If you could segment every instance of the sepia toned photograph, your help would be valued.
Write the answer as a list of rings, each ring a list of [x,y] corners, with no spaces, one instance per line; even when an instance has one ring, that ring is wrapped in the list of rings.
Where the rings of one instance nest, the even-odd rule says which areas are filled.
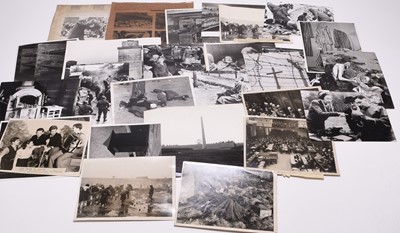
[[[175,157],[137,157],[135,158],[124,158],[114,159],[110,158],[85,160],[79,191],[79,198],[74,221],[107,221],[130,220],[171,220],[174,218],[175,198],[175,169],[174,165],[175,161]]]
[[[395,136],[386,109],[382,106],[381,95],[371,92],[367,93],[343,92],[331,92],[326,90],[318,91],[308,91],[302,90],[301,94],[306,116],[310,139],[318,141],[395,141]]]
[[[50,80],[7,82],[2,82],[0,85],[0,120],[8,120],[12,118],[29,119],[52,118],[56,118],[64,116],[74,116],[74,104],[80,82],[80,79],[70,79],[68,80]]]
[[[300,25],[306,59],[306,68],[308,72],[320,73],[324,72],[322,57],[325,54],[331,54],[338,51],[361,51],[361,47],[359,41],[355,27],[356,26],[352,23],[317,22],[300,22]]]
[[[308,137],[307,122],[303,119],[282,119],[266,117],[248,117],[246,120],[246,127],[245,138],[246,148],[245,159],[246,167],[272,171],[285,174],[314,174],[337,175],[339,174],[336,161],[335,151],[332,142],[319,142],[311,141]]]
[[[185,162],[182,176],[180,193],[178,203],[177,216],[175,222],[176,227],[177,226],[212,229],[213,230],[227,230],[243,232],[275,232],[277,228],[276,216],[277,216],[275,184],[275,177],[272,172],[264,171],[251,171],[239,167],[199,163],[189,162]]]
[[[80,40],[104,40],[111,6],[110,4],[97,4],[95,5],[57,5],[56,9],[50,30],[48,40],[70,39],[77,38]]]
[[[121,28],[134,28],[140,30],[147,29],[151,29],[152,27],[153,21],[153,17],[146,12],[134,12],[130,13],[116,13],[115,16],[114,28],[116,29]]]
[[[201,9],[175,9],[171,10],[166,10],[166,18],[167,26],[166,24],[167,40],[167,44],[186,45],[198,44],[202,43],[201,37],[202,21],[202,13]]]
[[[144,112],[160,108],[191,106],[195,105],[191,81],[188,76],[176,76],[174,77],[163,78],[148,80],[133,81],[114,83],[111,84],[112,95],[111,110],[115,124],[142,123],[144,122]]]
[[[161,128],[160,124],[137,124],[133,125],[121,125],[99,126],[92,127],[89,150],[89,159],[100,158],[109,158],[132,157],[157,156],[161,155],[161,134],[160,130]]]
[[[67,41],[55,41],[53,42],[47,42],[25,45],[19,46],[18,51],[16,67],[14,80],[17,81],[44,80],[60,80],[62,76],[62,70],[66,51],[66,47]]]
[[[295,49],[271,48],[261,53],[253,51],[243,51],[243,55],[245,63],[245,66],[252,91],[260,91],[282,89],[286,89],[301,88],[310,86],[309,82],[309,78],[306,72],[304,64],[304,58],[303,51]]]
[[[242,128],[244,113],[242,105],[240,104],[225,106],[209,106],[160,109],[145,112],[145,122],[159,122],[161,125],[161,132],[162,156],[176,156],[176,165],[177,173],[181,173],[183,161],[189,161],[230,165],[243,167],[243,126]]]
[[[79,176],[82,159],[86,156],[85,153],[87,143],[90,136],[90,118],[85,116],[79,117],[52,119],[10,119],[1,140],[2,149],[0,153],[1,163],[0,170],[28,174],[60,175],[71,176]]]

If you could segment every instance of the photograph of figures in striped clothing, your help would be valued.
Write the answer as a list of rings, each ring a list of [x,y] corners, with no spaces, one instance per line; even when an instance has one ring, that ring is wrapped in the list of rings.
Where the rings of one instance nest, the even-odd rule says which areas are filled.
[[[129,220],[171,220],[174,218],[175,200],[175,157],[153,157],[149,158],[137,157],[135,158],[122,158],[116,159],[110,158],[85,160],[81,180],[79,196],[74,221],[106,221]]]
[[[252,171],[239,167],[189,162],[185,162],[184,165],[176,219],[175,224],[177,226],[245,232],[275,232],[277,228],[276,216],[277,216],[275,184],[275,177],[273,173],[268,171]]]
[[[246,167],[250,168],[265,169],[284,174],[314,174],[336,175],[339,173],[336,161],[335,149],[332,142],[317,142],[311,141],[308,137],[308,133],[306,120],[302,119],[283,119],[264,117],[246,117],[245,148],[245,153]]]

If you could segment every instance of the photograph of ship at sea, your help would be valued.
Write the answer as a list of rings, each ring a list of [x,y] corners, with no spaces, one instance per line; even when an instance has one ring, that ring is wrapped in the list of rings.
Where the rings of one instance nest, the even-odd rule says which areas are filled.
[[[242,104],[234,104],[227,106],[208,106],[179,108],[159,109],[145,112],[145,122],[156,122],[161,124],[161,132],[162,156],[176,156],[176,173],[181,173],[183,161],[223,164],[237,166],[243,166],[243,127],[240,127],[243,123],[244,110]]]

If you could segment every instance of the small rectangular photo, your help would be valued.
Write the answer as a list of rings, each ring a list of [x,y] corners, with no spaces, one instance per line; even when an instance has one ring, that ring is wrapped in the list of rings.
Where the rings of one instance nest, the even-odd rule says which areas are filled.
[[[94,5],[57,5],[50,30],[48,40],[72,39],[77,38],[80,40],[104,40],[109,15],[111,6],[110,4],[96,4]]]
[[[0,83],[0,120],[8,120],[12,118],[23,119],[55,118],[74,115],[74,105],[77,94],[80,81],[79,79],[70,79],[68,80],[50,80],[28,81],[4,82]]]
[[[104,158],[136,157],[157,156],[161,155],[161,128],[160,124],[137,124],[133,125],[120,125],[98,126],[92,127],[89,148],[89,159]]]
[[[245,60],[245,66],[252,91],[256,91],[301,88],[310,86],[309,79],[305,69],[304,58],[303,51],[295,49],[271,48],[260,53],[253,51],[249,51],[243,52],[244,62]]]
[[[166,10],[165,12],[166,20],[167,44],[176,45],[184,45],[199,44],[201,43],[202,15],[202,9],[174,9],[172,10]]]
[[[245,163],[247,168],[264,169],[282,174],[311,175],[315,174],[334,175],[339,175],[336,159],[335,150],[332,142],[327,141],[321,142],[311,141],[308,137],[307,122],[303,119],[290,119],[263,117],[246,117],[246,131]]]
[[[245,232],[276,232],[277,228],[276,187],[276,177],[272,172],[266,171],[253,171],[238,167],[222,165],[209,164],[190,162],[185,162],[181,182],[181,186],[178,204],[177,215],[175,222],[176,226],[200,228],[219,230]]]
[[[320,73],[324,73],[324,69],[322,61],[322,54],[330,54],[339,51],[361,51],[361,47],[354,24],[352,23],[319,22],[300,22],[300,26],[304,47],[304,51],[306,58],[306,68],[308,72]]]
[[[288,90],[271,91],[257,92],[253,92],[243,93],[243,99],[245,110],[247,115],[252,116],[277,117],[286,118],[292,118],[305,119],[305,116],[303,104],[300,92],[300,90],[305,90],[309,89],[314,90],[319,90],[319,87],[312,87],[308,88]]]
[[[60,80],[62,76],[63,67],[66,50],[67,41],[55,41],[51,42],[47,42],[24,45],[19,46],[18,51],[16,67],[14,80],[17,81],[45,80]]]
[[[326,90],[316,91],[302,90],[301,94],[304,107],[310,140],[321,141],[396,141],[395,136],[386,110],[383,106],[380,94],[371,92],[367,93],[345,92],[331,92]]]
[[[243,168],[243,126],[243,122],[244,112],[241,104],[233,104],[228,106],[209,106],[177,108],[167,108],[154,110],[145,112],[145,122],[159,122],[161,125],[161,132],[162,156],[176,156],[176,167],[178,175],[182,172],[182,165],[183,161],[187,161],[211,163],[238,166]]]
[[[220,39],[220,35],[219,18],[219,4],[217,3],[207,3],[203,2],[202,5],[202,38],[204,43],[206,41],[203,39],[216,38],[219,43]]]
[[[174,77],[169,77],[156,79],[132,81],[112,83],[111,86],[112,95],[111,110],[115,124],[121,124],[144,123],[144,112],[150,110],[161,108],[184,106],[194,106],[195,102],[193,94],[193,88],[189,76],[176,76]]]
[[[136,30],[151,30],[153,25],[153,16],[151,15],[147,12],[129,12],[125,13],[115,13],[114,29],[121,29],[128,28],[133,28]]]
[[[135,158],[124,158],[114,159],[110,158],[85,160],[81,179],[78,204],[76,210],[74,221],[97,221],[144,220],[170,220],[174,219],[175,199],[175,157],[137,157]]]
[[[0,153],[1,163],[0,170],[6,172],[10,172],[30,174],[56,175],[73,176],[79,176],[82,159],[86,156],[85,152],[91,128],[90,123],[90,117],[84,116],[76,117],[52,119],[23,119],[25,120],[10,119],[1,140],[2,150]]]

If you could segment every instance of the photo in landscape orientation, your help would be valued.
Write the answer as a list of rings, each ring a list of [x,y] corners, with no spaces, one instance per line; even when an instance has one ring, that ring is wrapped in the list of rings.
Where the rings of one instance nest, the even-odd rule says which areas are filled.
[[[202,21],[202,13],[201,9],[176,9],[172,10],[166,10],[166,20],[167,44],[174,45],[185,45],[198,44],[202,43],[201,37]]]
[[[137,157],[135,158],[124,158],[114,159],[110,158],[85,160],[82,175],[79,194],[79,199],[74,220],[77,221],[105,221],[128,220],[172,220],[174,216],[175,196],[175,161],[174,157]]]

